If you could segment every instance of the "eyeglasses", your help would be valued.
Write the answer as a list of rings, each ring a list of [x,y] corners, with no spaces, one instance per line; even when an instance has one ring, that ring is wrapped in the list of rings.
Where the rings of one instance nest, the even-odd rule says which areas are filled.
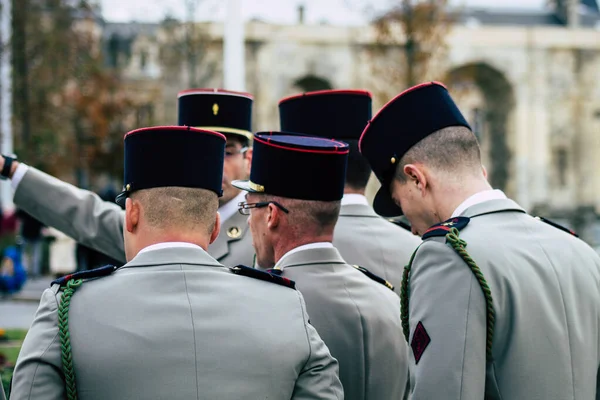
[[[266,207],[270,204],[272,204],[286,213],[289,213],[289,210],[280,204],[274,201],[268,201],[264,202],[252,203],[242,202],[238,203],[238,210],[240,214],[245,215],[250,215],[250,209],[255,208],[262,208]]]
[[[245,154],[248,150],[250,148],[246,147],[243,147],[238,150],[239,149],[226,150],[225,153],[225,157],[231,157],[240,154]]]

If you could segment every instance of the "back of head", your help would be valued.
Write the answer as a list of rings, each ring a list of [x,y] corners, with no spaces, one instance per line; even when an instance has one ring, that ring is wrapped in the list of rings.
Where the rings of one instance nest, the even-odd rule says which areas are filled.
[[[350,150],[346,174],[346,186],[351,191],[364,192],[368,182],[371,172],[368,162],[360,153],[358,147],[358,141],[364,128],[372,116],[372,97],[370,92],[363,90],[344,89],[340,90],[328,90],[304,93],[285,98],[279,101],[280,120],[281,130],[288,132],[300,132],[304,134],[339,140],[349,144]]]
[[[344,142],[319,137],[294,135],[278,132],[258,132],[254,138],[254,149],[250,179],[246,181],[233,181],[233,185],[248,192],[246,204],[251,208],[249,223],[253,238],[258,264],[264,267],[270,267],[284,254],[294,248],[308,243],[331,242],[333,238],[333,230],[339,214],[341,201],[343,194],[349,148]]]
[[[482,170],[480,148],[476,137],[468,128],[461,126],[452,126],[437,131],[427,136],[409,149],[400,160],[396,169],[395,178],[404,184],[408,180],[403,168],[409,164],[422,164],[446,182],[456,181],[461,182],[472,177],[480,176]]]
[[[350,149],[348,159],[346,174],[346,188],[356,191],[364,191],[368,183],[371,173],[371,169],[367,160],[360,152],[358,146],[358,140],[347,140],[346,138],[345,142],[348,143]]]
[[[146,247],[163,242],[185,242],[194,244],[206,249],[217,237],[219,230],[217,213],[218,197],[222,195],[223,170],[226,140],[224,135],[217,132],[177,126],[170,126],[138,129],[127,133],[124,139],[124,190],[117,196],[116,203],[125,207],[124,235],[126,255],[128,261]]]
[[[140,217],[142,225],[156,231],[168,232],[176,230],[183,234],[211,235],[215,225],[218,206],[218,196],[212,191],[206,189],[179,187],[158,187],[139,191],[132,194],[131,199],[139,202],[142,210]]]
[[[307,200],[293,199],[275,196],[265,195],[265,201],[276,201],[291,211],[286,216],[287,223],[282,234],[296,237],[309,236],[318,236],[331,234],[338,219],[341,206],[341,201],[329,201]]]

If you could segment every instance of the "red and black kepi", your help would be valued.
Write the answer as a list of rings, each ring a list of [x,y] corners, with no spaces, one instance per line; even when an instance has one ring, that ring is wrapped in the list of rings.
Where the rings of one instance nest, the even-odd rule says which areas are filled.
[[[371,118],[372,114],[372,97],[370,92],[362,90],[324,90],[300,94],[285,98],[279,101],[279,109],[281,130],[288,132],[297,132],[315,136],[345,140],[358,140],[365,127]]]
[[[253,97],[250,93],[229,91],[221,89],[191,89],[178,92],[178,125],[194,127],[223,133],[228,135],[232,134],[241,136],[248,140],[252,138],[252,113]]]
[[[180,126],[161,126],[137,129],[126,134],[124,140],[124,191],[118,195],[116,200],[118,204],[123,205],[127,197],[132,193],[139,190],[161,187],[179,187],[200,188],[213,191],[220,197],[222,193],[222,178],[226,139],[223,134],[212,131]]]
[[[347,162],[349,149],[346,143],[335,140],[317,137],[311,137],[280,132],[260,132],[255,134],[253,145],[254,150],[251,168],[250,180],[242,181],[232,181],[233,185],[248,192],[261,193],[295,199],[325,201],[340,201],[343,195]]]
[[[402,215],[402,210],[394,203],[389,190],[398,162],[410,148],[429,135],[444,128],[454,126],[464,126],[470,129],[469,125],[452,99],[446,87],[438,82],[429,82],[412,87],[401,93],[385,105],[373,118],[365,128],[359,142],[359,148],[361,152],[367,159],[372,169],[382,186],[375,197],[373,206],[376,212],[385,217],[392,217]]]

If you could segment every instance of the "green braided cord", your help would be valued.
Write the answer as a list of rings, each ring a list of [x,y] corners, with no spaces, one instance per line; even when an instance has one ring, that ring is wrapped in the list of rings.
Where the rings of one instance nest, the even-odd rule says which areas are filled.
[[[72,354],[69,327],[69,309],[72,296],[76,290],[83,282],[80,278],[76,280],[72,279],[67,282],[66,286],[63,290],[63,294],[58,309],[58,318],[59,334],[61,345],[62,364],[65,381],[68,400],[77,400],[77,393],[75,379],[75,374],[73,366]]]
[[[471,257],[466,250],[467,243],[463,240],[459,238],[459,231],[455,228],[451,228],[450,232],[446,236],[447,244],[448,242],[469,267],[475,276],[483,292],[485,298],[487,313],[486,323],[487,329],[486,352],[486,356],[489,362],[492,358],[492,346],[494,333],[495,319],[495,311],[493,306],[493,302],[491,290],[482,272],[475,262]]]
[[[412,266],[413,261],[417,252],[418,247],[413,253],[408,264],[404,268],[403,276],[402,280],[400,297],[401,303],[401,317],[402,327],[405,339],[408,343],[410,331],[409,326],[409,289],[410,273]]]
[[[446,236],[446,240],[469,267],[477,279],[480,286],[483,292],[486,303],[487,314],[486,321],[487,332],[486,343],[486,354],[488,361],[492,359],[492,349],[495,321],[495,311],[493,307],[493,302],[491,290],[483,274],[478,266],[465,249],[467,244],[465,241],[459,238],[459,230],[455,228],[451,228],[450,232]],[[401,318],[403,331],[406,341],[409,341],[410,328],[409,327],[409,291],[410,275],[412,264],[418,249],[413,254],[407,266],[405,266],[403,275],[400,298],[401,302]]]

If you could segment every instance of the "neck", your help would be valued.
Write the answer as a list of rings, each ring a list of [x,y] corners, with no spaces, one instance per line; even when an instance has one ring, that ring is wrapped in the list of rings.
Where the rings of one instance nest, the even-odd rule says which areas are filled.
[[[156,244],[172,242],[183,242],[197,245],[206,251],[208,251],[208,247],[210,240],[209,236],[207,233],[202,234],[198,232],[178,232],[174,231],[168,232],[163,231],[159,232],[148,230],[149,231],[139,233],[133,252],[133,256],[137,255],[141,250],[149,246]]]
[[[442,196],[440,196],[441,201],[438,202],[436,209],[441,222],[451,218],[452,214],[460,204],[473,195],[483,191],[491,190],[492,188],[485,178],[477,178],[465,183],[459,184],[452,186],[445,190]]]
[[[354,194],[365,195],[366,189],[367,188],[362,188],[362,189],[351,187],[347,185],[346,185],[344,189],[344,194]]]
[[[291,238],[283,238],[277,242],[274,248],[275,263],[279,262],[282,257],[287,253],[292,250],[298,247],[309,244],[323,242],[327,242],[331,243],[333,240],[333,231],[319,235],[308,236],[293,239]]]

